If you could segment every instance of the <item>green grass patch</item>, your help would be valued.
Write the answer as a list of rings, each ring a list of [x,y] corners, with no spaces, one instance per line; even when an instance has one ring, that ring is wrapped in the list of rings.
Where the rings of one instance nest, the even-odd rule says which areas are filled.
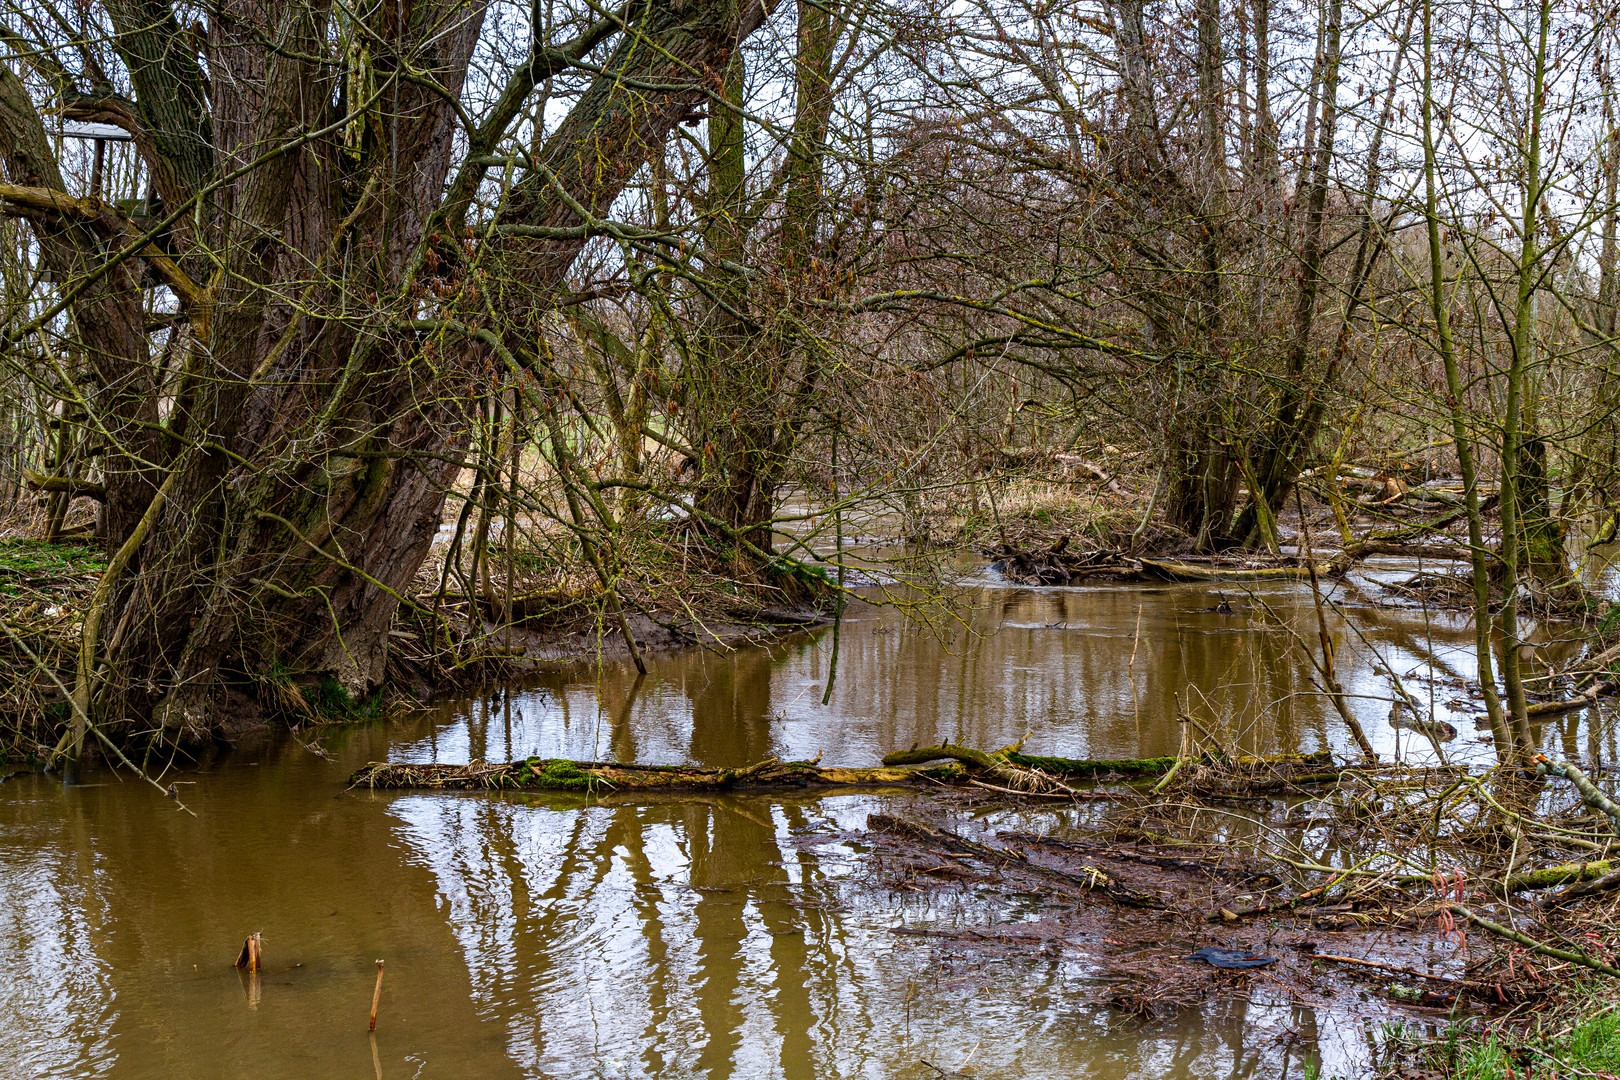
[[[98,576],[106,570],[106,556],[100,549],[77,543],[49,543],[39,540],[15,538],[0,539],[0,593],[17,596],[25,585],[37,589]]]
[[[379,718],[382,714],[382,696],[380,692],[367,698],[356,698],[331,675],[322,676],[310,697],[312,709],[317,719],[326,722],[363,722]]]
[[[1600,639],[1610,639],[1620,634],[1620,603],[1611,603],[1596,623],[1596,633]]]
[[[1570,1001],[1543,1018],[1530,1030],[1496,1029],[1480,1032],[1461,1024],[1453,1025],[1441,1040],[1427,1049],[1432,1065],[1441,1069],[1448,1080],[1503,1080],[1510,1076],[1523,1080],[1565,1080],[1576,1077],[1611,1075],[1620,1070],[1620,1001],[1606,1000],[1593,989],[1577,992]]]

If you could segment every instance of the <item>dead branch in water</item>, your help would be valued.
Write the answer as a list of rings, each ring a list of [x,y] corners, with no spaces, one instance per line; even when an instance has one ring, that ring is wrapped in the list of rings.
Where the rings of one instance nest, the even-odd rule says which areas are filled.
[[[751,765],[730,769],[677,765],[652,765],[531,758],[501,763],[473,762],[465,764],[373,762],[354,772],[350,788],[454,790],[543,790],[606,794],[643,791],[683,790],[696,791],[789,789],[793,788],[953,784],[975,779],[989,781],[1009,794],[1077,794],[1063,780],[1127,781],[1159,777],[1175,767],[1176,758],[1091,760],[1025,755],[1010,747],[993,753],[947,744],[890,753],[879,767],[852,768],[820,765],[818,761],[785,763],[773,757]],[[1290,779],[1297,783],[1332,780],[1339,771],[1328,752],[1224,760],[1206,755],[1202,762],[1208,769],[1248,777],[1253,783],[1271,786]]]

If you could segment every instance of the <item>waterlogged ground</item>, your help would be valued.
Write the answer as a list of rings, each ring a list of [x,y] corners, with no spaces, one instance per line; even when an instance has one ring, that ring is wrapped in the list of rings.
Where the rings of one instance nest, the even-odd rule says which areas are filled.
[[[972,887],[912,888],[862,832],[869,812],[926,814],[928,795],[598,801],[567,797],[344,793],[344,778],[368,759],[463,761],[533,755],[740,766],[772,754],[864,766],[891,749],[946,739],[993,749],[1029,733],[1031,751],[1089,758],[1175,753],[1177,698],[1250,750],[1347,748],[1348,740],[1326,702],[1312,693],[1292,638],[1261,615],[1261,600],[1314,634],[1309,592],[1286,585],[1222,598],[1202,586],[1005,589],[987,577],[956,620],[921,629],[890,609],[854,609],[842,627],[837,679],[824,707],[831,631],[722,655],[698,652],[654,658],[649,675],[586,665],[396,724],[322,733],[323,759],[291,740],[264,741],[180,780],[193,820],[143,786],[106,775],[75,789],[23,774],[0,788],[0,1077],[939,1077],[938,1068],[976,1077],[1270,1077],[1302,1075],[1307,1055],[1346,1075],[1366,1061],[1389,1011],[1358,991],[1304,998],[1266,980],[1173,1016],[1141,1020],[1107,1005],[1112,977],[1093,943],[1065,938],[1047,897]],[[1380,754],[1432,761],[1429,743],[1387,725],[1388,685],[1372,665],[1373,650],[1462,734],[1444,750],[1455,761],[1485,754],[1462,681],[1473,669],[1467,626],[1420,609],[1383,610],[1351,597],[1364,640],[1339,627],[1340,673]],[[1583,713],[1544,726],[1544,741],[1587,760],[1614,761],[1618,751]],[[1015,929],[1059,926],[1042,947],[988,948],[894,930]],[[268,969],[255,981],[230,967],[245,934],[263,932]],[[376,1038],[365,1025],[378,957],[387,962]],[[1019,828],[1064,828],[1026,812]]]

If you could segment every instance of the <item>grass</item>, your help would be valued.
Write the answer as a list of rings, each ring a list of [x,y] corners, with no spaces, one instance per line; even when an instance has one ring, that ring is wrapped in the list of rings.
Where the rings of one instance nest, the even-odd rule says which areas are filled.
[[[1426,1048],[1430,1063],[1451,1080],[1566,1080],[1576,1077],[1606,1076],[1620,1072],[1620,1000],[1611,988],[1605,993],[1587,985],[1571,995],[1568,1001],[1530,1030],[1496,1029],[1481,1032],[1460,1024],[1453,1025],[1440,1041]]]
[[[334,678],[327,674],[312,684],[301,684],[295,673],[277,661],[271,663],[267,669],[251,676],[257,686],[261,703],[270,711],[284,715],[295,723],[307,720],[317,723],[355,723],[378,719],[385,713],[384,696],[380,692],[358,700]]]
[[[77,581],[89,576],[97,576],[105,570],[106,562],[104,553],[96,548],[74,543],[47,543],[43,541],[18,538],[0,538],[0,595],[19,596],[30,591],[43,591],[53,586]]]
[[[1607,609],[1597,621],[1595,629],[1597,637],[1601,640],[1608,640],[1620,635],[1620,603],[1611,603]]]

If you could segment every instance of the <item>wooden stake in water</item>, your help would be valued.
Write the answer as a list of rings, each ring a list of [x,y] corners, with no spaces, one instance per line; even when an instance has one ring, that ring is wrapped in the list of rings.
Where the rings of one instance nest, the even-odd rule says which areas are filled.
[[[255,932],[246,939],[235,963],[236,968],[245,969],[251,974],[257,974],[260,970],[262,954],[262,940],[260,932]]]
[[[371,1009],[368,1031],[375,1031],[382,984],[384,962],[381,958],[376,961],[377,976]]]

